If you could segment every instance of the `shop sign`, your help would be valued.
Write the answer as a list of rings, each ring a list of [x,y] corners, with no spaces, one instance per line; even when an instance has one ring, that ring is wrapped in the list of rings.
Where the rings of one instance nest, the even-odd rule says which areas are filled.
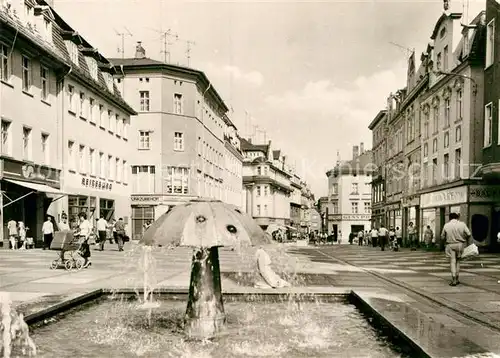
[[[150,196],[144,195],[146,196],[132,196],[131,199],[132,203],[135,204],[143,205],[148,204],[158,204],[161,200],[161,196]]]
[[[338,221],[342,220],[342,215],[340,214],[332,214],[330,215],[329,216],[329,220]]]
[[[386,208],[386,211],[399,210],[401,207],[401,203],[397,203],[389,205],[388,205],[384,208]]]
[[[416,195],[411,195],[413,196],[404,197],[402,200],[402,206],[404,207],[408,207],[419,206],[420,204],[420,196]]]
[[[430,193],[423,194],[421,197],[421,208],[428,208],[453,205],[464,203],[467,202],[467,186],[463,186],[461,187],[453,188]]]
[[[490,185],[492,186],[472,185],[469,188],[469,198],[470,202],[500,202],[500,186]]]
[[[111,191],[112,189],[112,183],[107,182],[102,180],[94,179],[85,177],[81,177],[81,184],[83,187],[101,190],[107,190]]]
[[[60,185],[60,170],[55,169],[50,167],[4,159],[3,162],[3,175],[7,178],[17,179],[22,178],[35,183],[46,184],[53,186],[55,184],[58,188]]]

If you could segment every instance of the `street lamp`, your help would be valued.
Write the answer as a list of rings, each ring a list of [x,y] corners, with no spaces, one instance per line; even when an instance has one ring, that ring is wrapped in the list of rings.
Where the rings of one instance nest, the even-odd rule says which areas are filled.
[[[473,92],[475,96],[477,93],[477,84],[475,80],[471,77],[466,75],[455,73],[438,70],[439,71],[432,71],[437,75],[444,75],[457,77],[461,77],[467,79],[468,79],[472,82],[473,86]]]

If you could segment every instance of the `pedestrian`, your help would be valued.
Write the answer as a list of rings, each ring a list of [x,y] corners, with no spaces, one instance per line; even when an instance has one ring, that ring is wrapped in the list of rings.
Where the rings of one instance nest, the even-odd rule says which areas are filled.
[[[358,245],[361,246],[363,245],[364,231],[362,230],[358,232]]]
[[[433,240],[434,236],[434,234],[431,228],[430,229],[430,225],[427,225],[426,229],[424,231],[424,241],[428,249],[432,247]]]
[[[400,227],[396,227],[396,229],[395,233],[398,246],[398,247],[402,247],[403,242],[402,235],[402,229]]]
[[[465,223],[459,220],[459,213],[449,213],[449,222],[444,225],[441,236],[446,243],[445,253],[450,259],[450,270],[452,279],[449,286],[455,286],[459,284],[460,261],[465,245],[470,243],[472,238],[470,230]]]
[[[414,222],[410,222],[408,228],[408,235],[411,251],[416,251],[418,244],[417,239],[418,241],[416,229],[413,223]]]
[[[352,231],[349,235],[349,244],[352,245],[354,240],[355,235]]]
[[[43,239],[44,237],[43,246],[43,250],[50,249],[50,246],[53,239],[54,230],[54,226],[49,216],[47,216],[45,221],[42,227]]]
[[[21,221],[19,221],[18,224],[19,242],[19,243],[21,246],[20,250],[25,250],[26,248],[26,236],[27,230],[24,223]]]
[[[17,222],[12,219],[8,222],[7,226],[9,234],[9,240],[11,247],[12,250],[17,250],[18,231],[17,226]]]
[[[379,244],[381,248],[381,251],[385,251],[385,247],[387,244],[388,239],[389,231],[386,229],[384,224],[382,224],[380,229],[378,231],[378,236]]]
[[[107,236],[106,231],[108,224],[104,217],[104,215],[101,215],[101,216],[97,222],[96,227],[97,225],[97,229],[99,241],[100,251],[104,251],[104,246],[106,239]]]
[[[370,231],[368,230],[366,230],[364,234],[364,244],[366,245],[370,245],[371,239]]]
[[[68,223],[67,222],[67,216],[63,213],[61,217],[61,221],[58,225],[59,231],[70,231],[70,227]]]
[[[342,233],[339,229],[338,236],[338,244],[340,245],[342,241]]]
[[[91,255],[89,240],[92,229],[90,222],[87,219],[86,213],[80,213],[79,218],[80,222],[78,230],[79,241],[80,245],[80,255],[84,258],[84,262],[83,267],[86,268],[91,265],[90,259]]]
[[[378,241],[378,231],[374,226],[371,231],[371,237],[372,245],[374,248],[377,247]]]
[[[117,237],[118,250],[121,251],[123,251],[124,242],[125,232],[125,224],[122,218],[119,218],[118,222],[116,222],[115,226]]]

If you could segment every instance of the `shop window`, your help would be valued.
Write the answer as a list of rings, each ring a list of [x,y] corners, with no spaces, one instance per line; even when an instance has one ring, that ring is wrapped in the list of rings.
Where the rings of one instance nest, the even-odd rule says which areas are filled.
[[[100,204],[99,206],[100,210],[99,217],[104,217],[106,221],[108,221],[112,219],[114,219],[114,200],[102,199],[100,199]]]
[[[150,206],[148,207],[132,207],[132,225],[133,239],[137,240],[142,238],[144,231],[144,226],[149,222],[154,220],[154,206]]]
[[[77,227],[79,223],[78,220],[79,220],[78,215],[81,213],[87,213],[87,219],[92,222],[95,218],[94,219],[94,215],[96,208],[96,197],[81,196],[77,196],[69,195],[68,198],[68,205],[69,221],[72,227]]]

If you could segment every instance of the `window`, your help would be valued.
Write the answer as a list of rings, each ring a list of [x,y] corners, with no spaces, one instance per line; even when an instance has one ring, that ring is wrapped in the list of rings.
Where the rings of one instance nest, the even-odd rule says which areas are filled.
[[[255,206],[257,207],[257,216],[260,216],[261,214],[261,206],[259,205]]]
[[[103,105],[99,105],[99,126],[102,128],[104,128],[105,120],[104,115],[105,117],[105,110]]]
[[[108,110],[107,113],[108,130],[110,131],[114,131],[113,130],[114,117],[111,110]]]
[[[128,139],[128,124],[126,120],[124,118],[123,120],[123,135],[122,135],[124,139]]]
[[[449,133],[448,131],[444,133],[444,148],[448,148],[449,146]]]
[[[92,175],[96,175],[96,165],[95,154],[95,150],[91,148],[89,148],[89,173]]]
[[[41,99],[45,101],[48,99],[48,90],[49,92],[48,84],[49,86],[48,79],[48,69],[42,66],[40,68],[41,88]]]
[[[106,72],[102,72],[102,74],[103,76],[107,87],[110,92],[113,92],[114,88],[113,87],[113,81],[112,76],[110,73]]]
[[[139,131],[139,149],[150,149],[151,147],[150,135],[150,131]]]
[[[139,92],[140,96],[140,111],[150,111],[150,102],[149,91],[141,91]]]
[[[94,112],[95,101],[93,98],[89,98],[88,115],[89,120],[91,123],[95,123],[95,110]]]
[[[9,50],[6,45],[0,44],[0,67],[1,71],[0,76],[0,80],[7,81],[11,80],[10,79],[11,74],[9,56]]]
[[[353,214],[358,214],[358,202],[352,202],[351,205],[351,209]]]
[[[121,182],[122,176],[122,163],[120,159],[119,158],[115,158],[115,165],[116,181]]]
[[[132,166],[132,193],[156,193],[155,186],[155,166],[150,166],[145,165],[141,166]]]
[[[485,106],[484,125],[484,144],[483,142],[484,147],[490,146],[492,143],[492,103],[490,103]]]
[[[149,207],[132,207],[132,225],[133,239],[137,239],[137,240],[141,239],[144,233],[144,226],[146,223],[153,222],[155,218],[155,206]]]
[[[26,23],[30,29],[33,29],[33,17],[34,13],[33,11],[33,7],[28,4],[25,3],[24,6],[24,15]]]
[[[352,183],[352,194],[359,194],[359,190],[358,183]]]
[[[67,150],[68,148],[68,166],[70,170],[74,170],[76,169],[75,150],[75,145],[73,141],[68,141]]]
[[[261,186],[257,186],[257,191],[256,196],[259,197],[261,196]]]
[[[332,205],[332,214],[337,214],[338,212],[338,204],[337,202],[333,202]]]
[[[446,128],[450,126],[450,102],[451,102],[449,98],[447,98],[444,103],[445,107],[444,118],[444,127]]]
[[[85,107],[85,94],[82,92],[81,91],[79,96],[80,100],[79,115],[79,116],[83,118],[86,118]]]
[[[430,116],[428,112],[424,112],[424,138],[428,138],[430,133],[429,132],[429,126]]]
[[[116,114],[115,117],[116,134],[119,136],[123,135],[122,134],[122,125],[123,121],[120,118],[118,114]]]
[[[266,166],[263,167],[264,171],[264,175],[267,176],[268,174],[268,167]]]
[[[97,62],[94,58],[88,57],[86,57],[86,61],[88,66],[91,77],[95,80],[99,79],[98,78],[98,67]]]
[[[79,169],[80,173],[85,173],[85,168],[86,164],[85,159],[86,161],[85,154],[85,147],[84,145],[80,145],[79,148]]]
[[[367,214],[371,213],[371,203],[369,202],[364,202],[364,213]]]
[[[177,151],[184,151],[184,140],[183,133],[179,132],[175,132],[174,135],[174,150]]]
[[[461,141],[461,127],[460,125],[456,127],[455,132],[455,142],[457,142],[457,143]]]
[[[457,178],[461,178],[461,149],[456,149],[455,152],[455,177]]]
[[[167,167],[167,172],[165,176],[164,185],[163,190],[165,194],[189,194],[189,169],[182,167]]]
[[[334,183],[336,184],[332,184],[332,194],[334,195],[338,194],[338,184]]]
[[[407,143],[409,143],[414,140],[414,133],[415,135],[414,126],[414,119],[413,112],[411,109],[408,113],[407,122]]]
[[[123,171],[122,180],[123,183],[126,184],[128,183],[128,172],[127,161],[124,160],[122,166]]]
[[[488,67],[493,64],[494,60],[495,28],[495,19],[492,19],[487,25],[487,29],[486,50],[486,61],[485,66]]]
[[[67,40],[66,43],[67,48],[70,58],[70,59],[74,64],[79,65],[79,57],[78,46],[74,43],[71,41]]]
[[[264,196],[268,196],[269,192],[268,194],[268,187],[266,184],[264,187]]]
[[[31,66],[31,61],[28,57],[24,56],[22,56],[22,87],[23,91],[29,92],[31,88],[32,81]]]
[[[437,168],[438,170],[437,158],[434,158],[432,162],[432,185],[436,185],[437,183]]]
[[[52,42],[52,25],[49,19],[44,18],[44,36],[46,41],[51,42]]]
[[[436,57],[436,70],[439,71],[442,69],[442,66],[441,53],[438,53]]]
[[[50,162],[50,157],[49,138],[49,134],[42,133],[41,136],[41,143],[43,160],[44,164],[49,164]]]
[[[100,152],[99,155],[99,171],[98,175],[102,178],[104,178],[106,174],[106,158],[103,152]]]
[[[439,105],[435,105],[433,109],[433,134],[434,134],[438,133],[439,129]]]
[[[2,120],[1,122],[2,146],[2,154],[9,156],[11,155],[11,142],[10,127],[11,123],[7,121]]]
[[[444,156],[443,165],[443,171],[444,179],[446,182],[449,178],[449,154],[445,154]]]
[[[425,143],[423,147],[423,156],[426,157],[428,156],[428,143]]]
[[[68,87],[68,110],[75,114],[76,114],[75,102],[74,93],[74,87],[70,85]]]
[[[174,113],[177,114],[183,114],[183,107],[182,94],[175,93],[174,96]]]
[[[447,71],[448,67],[448,46],[445,46],[443,52],[443,66],[442,66],[444,71]]]
[[[260,176],[262,175],[262,167],[260,166],[258,167],[257,168],[257,175]]]
[[[264,216],[267,216],[268,214],[268,206],[266,205],[264,205]]]
[[[433,151],[431,152],[436,153],[438,150],[438,142],[437,138],[434,138],[433,141]]]
[[[114,180],[114,170],[113,159],[111,155],[108,155],[107,164],[107,178],[112,180],[113,178]]]
[[[32,158],[31,143],[31,139],[32,129],[27,127],[23,127],[23,158],[26,160],[31,160]]]
[[[457,120],[461,120],[462,119],[463,111],[463,93],[462,89],[458,89],[460,90],[457,90]]]

